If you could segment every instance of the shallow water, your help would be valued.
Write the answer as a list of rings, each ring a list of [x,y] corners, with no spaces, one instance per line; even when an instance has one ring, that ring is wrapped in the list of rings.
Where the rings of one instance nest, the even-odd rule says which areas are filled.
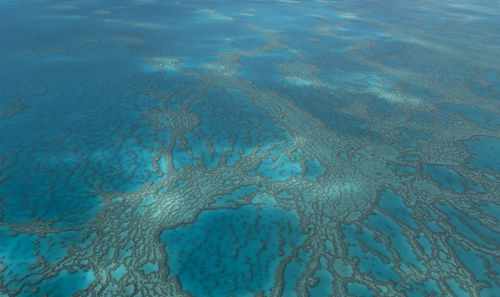
[[[176,1],[143,0],[121,1],[0,1],[0,296],[312,296],[497,296],[500,288],[500,4],[494,1],[396,1]]]

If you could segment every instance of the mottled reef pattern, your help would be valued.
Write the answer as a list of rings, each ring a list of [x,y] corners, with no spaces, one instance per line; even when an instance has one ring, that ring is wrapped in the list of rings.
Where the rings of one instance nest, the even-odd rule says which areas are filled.
[[[0,296],[141,296],[248,297],[399,296],[500,296],[500,1],[343,1],[313,0],[239,1],[221,0],[43,1],[0,1]]]

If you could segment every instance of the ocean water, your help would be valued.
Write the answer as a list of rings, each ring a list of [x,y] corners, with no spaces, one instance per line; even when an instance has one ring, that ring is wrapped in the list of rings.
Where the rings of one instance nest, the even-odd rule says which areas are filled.
[[[198,297],[455,296],[500,297],[500,27],[500,1],[430,1],[230,0],[20,1],[0,0],[0,296],[187,296]]]

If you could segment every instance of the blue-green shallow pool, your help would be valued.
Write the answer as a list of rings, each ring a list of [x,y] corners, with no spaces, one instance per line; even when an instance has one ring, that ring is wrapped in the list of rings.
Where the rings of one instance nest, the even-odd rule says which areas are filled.
[[[144,0],[124,1],[0,1],[0,296],[313,296],[495,296],[500,290],[500,125],[500,4],[494,1],[396,1],[174,1]]]

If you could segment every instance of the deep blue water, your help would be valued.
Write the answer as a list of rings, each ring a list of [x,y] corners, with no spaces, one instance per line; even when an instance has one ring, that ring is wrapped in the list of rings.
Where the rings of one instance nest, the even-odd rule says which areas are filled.
[[[0,1],[0,296],[285,296],[467,296],[496,297],[500,292],[500,1],[311,1],[289,0],[261,1],[162,1],[158,0],[114,1]]]

